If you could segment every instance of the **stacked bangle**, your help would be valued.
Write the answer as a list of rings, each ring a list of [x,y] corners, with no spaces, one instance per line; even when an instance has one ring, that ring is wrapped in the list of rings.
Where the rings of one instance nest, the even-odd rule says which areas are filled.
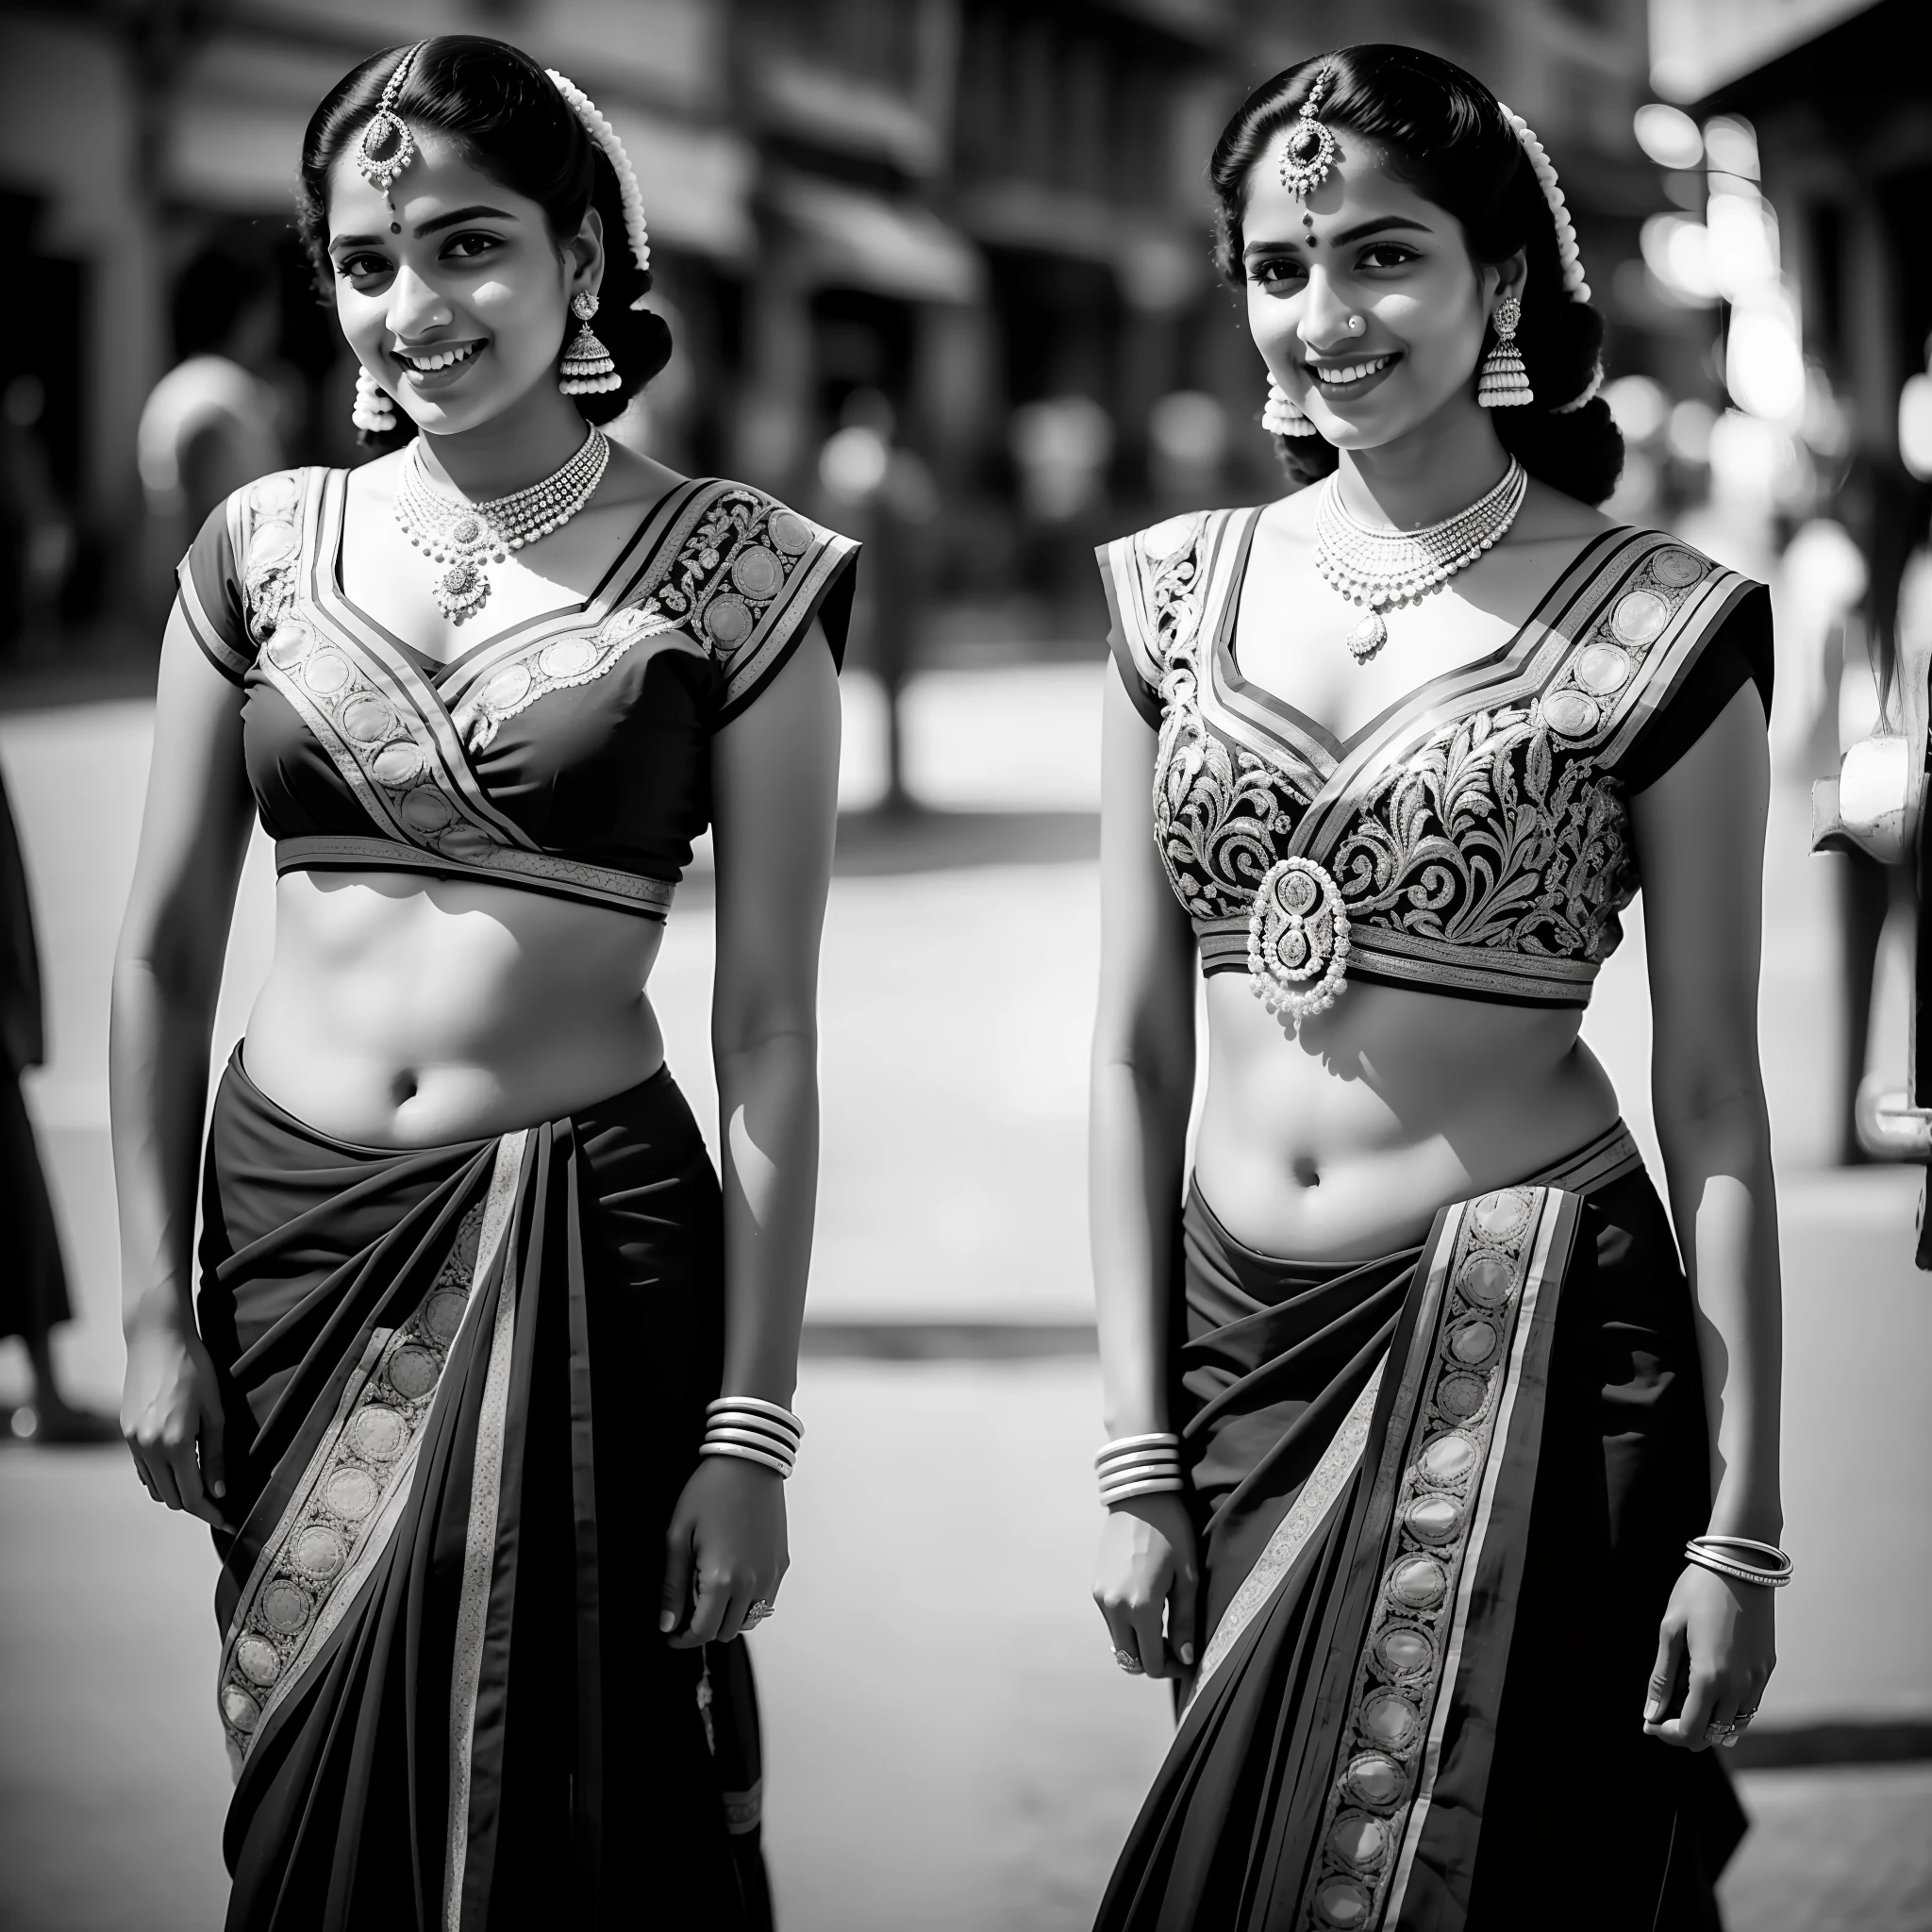
[[[780,1405],[753,1397],[722,1397],[708,1404],[706,1431],[699,1456],[729,1456],[758,1463],[787,1478],[791,1474],[804,1428],[797,1416]]]
[[[1160,1432],[1120,1438],[1109,1442],[1095,1456],[1100,1499],[1104,1507],[1144,1494],[1180,1491],[1184,1487],[1177,1435]]]
[[[1746,1538],[1720,1535],[1706,1535],[1691,1539],[1684,1553],[1689,1561],[1730,1579],[1775,1589],[1787,1586],[1794,1572],[1791,1558],[1776,1546]]]

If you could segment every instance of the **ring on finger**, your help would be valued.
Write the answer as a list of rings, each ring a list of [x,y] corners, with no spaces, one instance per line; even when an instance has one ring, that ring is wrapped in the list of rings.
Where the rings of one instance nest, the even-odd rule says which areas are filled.
[[[741,1630],[747,1630],[755,1627],[774,1614],[775,1606],[770,1599],[761,1598],[752,1603],[746,1609],[741,1621]]]
[[[1124,1648],[1116,1646],[1113,1652],[1113,1658],[1119,1668],[1124,1672],[1130,1674],[1144,1674],[1144,1665],[1137,1655]]]

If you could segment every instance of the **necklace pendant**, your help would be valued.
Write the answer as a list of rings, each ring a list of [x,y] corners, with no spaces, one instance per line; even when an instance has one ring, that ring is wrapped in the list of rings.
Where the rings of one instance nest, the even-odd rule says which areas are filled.
[[[460,623],[487,601],[491,587],[487,573],[474,560],[460,558],[435,580],[431,593],[440,609],[453,622]]]
[[[1373,609],[1347,634],[1345,641],[1352,658],[1359,665],[1366,664],[1376,656],[1388,640],[1388,628],[1380,612]]]

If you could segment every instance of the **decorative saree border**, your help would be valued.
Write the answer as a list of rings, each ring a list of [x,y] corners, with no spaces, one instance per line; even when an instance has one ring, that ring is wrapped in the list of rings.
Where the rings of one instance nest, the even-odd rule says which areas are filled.
[[[1296,1923],[1313,1932],[1367,1932],[1391,1924],[1428,1810],[1478,1562],[1482,1557],[1501,1451],[1535,1456],[1509,1441],[1514,1401],[1527,1372],[1546,1353],[1567,1248],[1553,1266],[1556,1225],[1567,1198],[1551,1189],[1524,1186],[1495,1191],[1447,1211],[1422,1268],[1447,1267],[1443,1292],[1415,1340],[1417,1401],[1385,1448],[1382,1467],[1397,1471],[1391,1510],[1382,1537],[1379,1573],[1339,1725]]]
[[[490,1195],[461,1216],[447,1254],[417,1307],[394,1329],[374,1331],[326,1427],[238,1598],[218,1664],[217,1701],[232,1769],[238,1779],[256,1740],[315,1661],[393,1534],[415,1471],[421,1442],[447,1361],[500,1243],[505,1216],[495,1210],[494,1178]]]
[[[508,1280],[499,1285],[478,1417],[461,1577],[455,1625],[449,1710],[449,1789],[443,1909],[444,1932],[461,1932],[464,1882],[471,1824],[473,1747],[482,1658],[494,1571],[506,1425],[515,1332],[515,1293]],[[504,1134],[498,1141],[484,1214],[485,1226],[500,1238],[510,1218],[533,1129]]]

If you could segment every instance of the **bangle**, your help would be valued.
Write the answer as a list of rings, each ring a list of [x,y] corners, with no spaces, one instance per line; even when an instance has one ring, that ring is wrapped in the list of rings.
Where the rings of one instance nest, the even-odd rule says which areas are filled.
[[[1106,1445],[1094,1457],[1100,1501],[1107,1507],[1140,1495],[1180,1492],[1185,1487],[1178,1437],[1171,1432],[1155,1432],[1116,1439]]]
[[[792,1472],[804,1427],[798,1417],[779,1405],[752,1397],[721,1397],[707,1404],[707,1429],[698,1452],[700,1456],[729,1456],[758,1463],[787,1478]]]
[[[1774,1589],[1781,1589],[1790,1583],[1794,1569],[1790,1557],[1779,1549],[1751,1540],[1724,1537],[1704,1537],[1692,1539],[1685,1547],[1686,1560],[1730,1579]],[[1740,1559],[1729,1553],[1738,1546],[1770,1557],[1777,1568]]]

